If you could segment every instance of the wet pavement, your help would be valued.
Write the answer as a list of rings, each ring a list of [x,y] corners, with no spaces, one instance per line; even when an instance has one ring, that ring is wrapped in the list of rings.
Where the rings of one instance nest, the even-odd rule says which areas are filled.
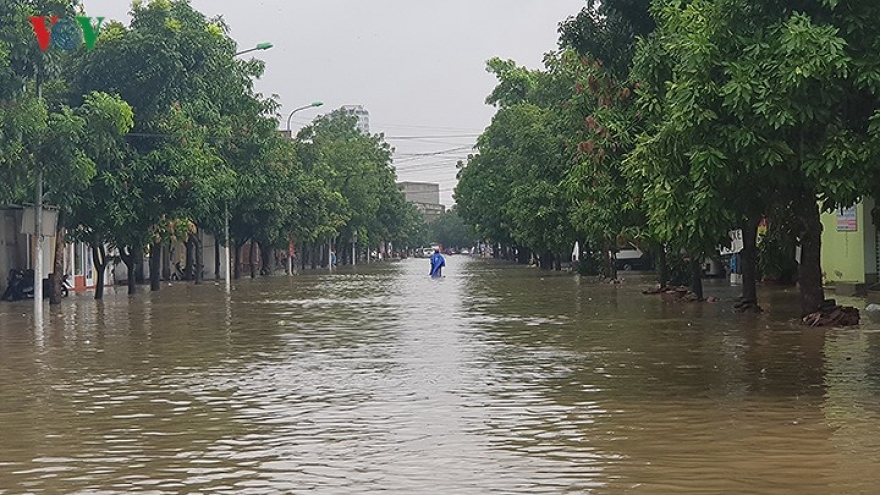
[[[869,323],[853,329],[807,329],[789,321],[798,312],[794,290],[762,291],[764,315],[734,314],[729,303],[695,304],[673,303],[639,293],[651,280],[632,276],[621,286],[601,285],[574,276],[460,256],[449,256],[444,279],[430,280],[427,259],[405,261],[236,282],[230,297],[218,285],[176,285],[130,297],[111,290],[102,303],[81,294],[52,310],[42,331],[31,327],[29,303],[0,304],[0,494],[221,493],[249,494],[328,493],[474,494],[497,493],[876,493],[880,476],[880,325]],[[731,298],[736,290],[716,281],[707,285],[707,294]]]

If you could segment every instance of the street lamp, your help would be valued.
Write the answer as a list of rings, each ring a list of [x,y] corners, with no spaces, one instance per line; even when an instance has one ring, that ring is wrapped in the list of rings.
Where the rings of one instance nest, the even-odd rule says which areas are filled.
[[[296,112],[310,108],[323,106],[323,101],[315,101],[310,104],[297,108],[290,112],[287,121],[286,134],[289,138],[293,138],[292,137],[290,126],[292,117]],[[288,251],[287,265],[288,263],[287,272],[290,277],[293,275],[292,257]]]
[[[36,243],[33,286],[34,294],[34,311],[35,329],[42,332],[43,320],[43,292],[42,288],[43,268],[43,199],[43,170],[40,163],[36,163],[36,202],[34,208],[34,234],[33,238]],[[42,103],[42,74],[40,71],[40,63],[36,68],[36,79],[37,99]]]
[[[312,103],[295,109],[289,114],[287,121],[287,125],[286,130],[289,136],[291,128],[290,130],[291,119],[294,114],[299,111],[314,107],[319,107],[323,105],[323,102],[319,101],[316,101]]]
[[[225,257],[225,289],[228,295],[231,291],[231,271],[232,267],[230,253],[230,240],[229,221],[228,198],[224,202],[224,213]],[[238,52],[233,55],[236,56],[258,50],[266,50],[272,48],[273,44],[269,42],[264,42],[256,45],[255,47]]]
[[[269,42],[264,42],[256,45],[255,47],[238,52],[234,54],[236,56],[254,51],[262,50],[266,50],[272,48],[273,44]]]

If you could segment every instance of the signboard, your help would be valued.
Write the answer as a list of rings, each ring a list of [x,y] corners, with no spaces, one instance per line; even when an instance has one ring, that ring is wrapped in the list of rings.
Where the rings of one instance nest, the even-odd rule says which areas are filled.
[[[44,208],[42,219],[42,237],[54,237],[56,233],[56,228],[58,213],[57,209]],[[21,232],[22,234],[33,235],[36,229],[35,220],[35,213],[36,209],[33,207],[23,209]]]
[[[856,206],[838,209],[837,216],[837,231],[858,231],[857,225]]]

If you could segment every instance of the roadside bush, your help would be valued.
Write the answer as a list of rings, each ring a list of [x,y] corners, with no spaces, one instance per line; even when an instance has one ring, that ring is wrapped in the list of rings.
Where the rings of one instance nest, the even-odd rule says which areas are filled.
[[[577,267],[577,273],[586,276],[596,276],[600,274],[602,269],[603,264],[602,253],[597,253],[593,252],[591,253],[584,253]]]

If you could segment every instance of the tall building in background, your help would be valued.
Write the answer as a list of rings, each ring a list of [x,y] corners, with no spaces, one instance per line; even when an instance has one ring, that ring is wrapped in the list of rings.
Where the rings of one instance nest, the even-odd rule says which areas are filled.
[[[412,182],[401,182],[397,184],[407,201],[414,204],[420,212],[427,223],[429,223],[437,218],[445,212],[445,206],[440,203],[440,189],[439,184],[434,183]]]
[[[365,134],[370,134],[369,117],[369,112],[361,105],[343,105],[341,108],[346,114],[356,116],[358,120],[357,123],[357,127],[359,131]]]

